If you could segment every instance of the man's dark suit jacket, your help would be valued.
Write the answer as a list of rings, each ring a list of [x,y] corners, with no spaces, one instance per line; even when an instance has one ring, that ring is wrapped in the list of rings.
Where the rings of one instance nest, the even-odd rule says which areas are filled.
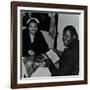
[[[36,55],[41,55],[39,54],[44,53],[49,50],[48,46],[41,32],[39,31],[37,32],[35,36],[34,41],[32,44],[31,41],[29,34],[29,30],[28,29],[24,29],[26,30],[23,30],[22,35],[22,56],[28,56],[28,50],[32,50],[35,51]]]
[[[78,75],[79,71],[79,41],[77,40],[75,41],[71,44],[70,44],[68,48],[66,48],[62,54],[61,58],[60,56],[61,59],[59,61],[59,70],[55,67],[53,63],[50,61],[51,64],[50,64],[49,68],[52,74],[52,76],[59,76],[72,75]]]

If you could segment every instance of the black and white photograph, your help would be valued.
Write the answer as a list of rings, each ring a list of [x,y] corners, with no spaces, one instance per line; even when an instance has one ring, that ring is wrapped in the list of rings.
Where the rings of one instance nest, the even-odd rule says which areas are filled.
[[[15,9],[12,5],[14,11],[12,15],[17,15],[13,19],[13,25],[14,25],[14,21],[16,26],[12,26],[15,32],[13,40],[17,40],[12,44],[15,44],[14,52],[17,58],[14,60],[13,65],[15,62],[15,66],[12,67],[15,68],[13,72],[17,71],[16,72],[14,77],[16,77],[16,83],[21,86],[16,86],[19,87],[29,87],[29,83],[32,87],[36,85],[36,86],[40,86],[40,84],[48,86],[48,85],[52,86],[55,82],[56,84],[57,85],[62,84],[66,82],[65,86],[66,85],[71,83],[76,84],[85,83],[82,81],[85,81],[87,77],[85,73],[86,67],[85,63],[87,63],[87,61],[85,61],[86,54],[84,53],[88,50],[85,50],[85,49],[87,42],[85,43],[85,39],[87,41],[86,34],[87,34],[85,30],[87,29],[85,23],[87,22],[86,17],[86,7],[84,6],[75,6],[71,5],[71,8],[69,5],[65,5],[65,7],[59,5],[53,7],[53,4],[48,4],[50,5],[44,4],[40,5],[42,4],[22,3],[14,3],[12,4],[16,7]],[[26,85],[27,86],[22,86],[24,85]],[[16,18],[17,21],[15,21]],[[16,60],[17,62],[14,61]]]
[[[24,11],[22,10],[20,11],[21,21],[21,26],[22,40],[21,47],[22,59],[21,61],[22,65],[21,78],[41,77],[46,77],[59,76],[78,75],[79,73],[79,35],[79,13],[64,13],[48,12],[42,12],[36,11],[38,12],[33,12],[28,10]]]

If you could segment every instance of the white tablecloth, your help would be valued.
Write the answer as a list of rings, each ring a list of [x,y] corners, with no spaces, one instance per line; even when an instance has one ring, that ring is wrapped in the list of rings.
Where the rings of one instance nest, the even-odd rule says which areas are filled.
[[[48,68],[46,67],[40,67],[30,76],[33,77],[50,77],[51,75],[51,74]]]
[[[30,76],[33,77],[50,77],[51,75],[50,71],[49,71],[48,67],[38,67],[36,71]],[[25,74],[26,78],[28,76],[26,70],[24,63],[22,61],[22,77],[23,79]]]

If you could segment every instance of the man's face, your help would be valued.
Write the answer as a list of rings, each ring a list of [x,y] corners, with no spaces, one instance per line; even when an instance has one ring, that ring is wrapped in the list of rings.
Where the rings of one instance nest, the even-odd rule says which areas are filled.
[[[63,33],[63,42],[65,46],[67,46],[72,43],[73,39],[73,35],[72,37],[70,30],[67,30],[67,31]]]
[[[29,28],[30,34],[35,35],[38,29],[38,27],[36,23],[32,22],[31,22],[29,26]]]

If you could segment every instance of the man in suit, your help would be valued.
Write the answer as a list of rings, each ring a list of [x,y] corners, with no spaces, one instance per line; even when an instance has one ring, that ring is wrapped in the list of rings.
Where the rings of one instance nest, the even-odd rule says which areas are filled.
[[[52,76],[59,76],[74,75],[78,75],[79,73],[79,43],[78,36],[75,29],[72,25],[69,25],[65,27],[63,33],[63,42],[66,47],[63,52],[61,56],[60,57],[59,64],[59,68],[57,69],[50,59],[45,61],[47,62],[46,63],[49,68],[50,72],[51,70]]]

